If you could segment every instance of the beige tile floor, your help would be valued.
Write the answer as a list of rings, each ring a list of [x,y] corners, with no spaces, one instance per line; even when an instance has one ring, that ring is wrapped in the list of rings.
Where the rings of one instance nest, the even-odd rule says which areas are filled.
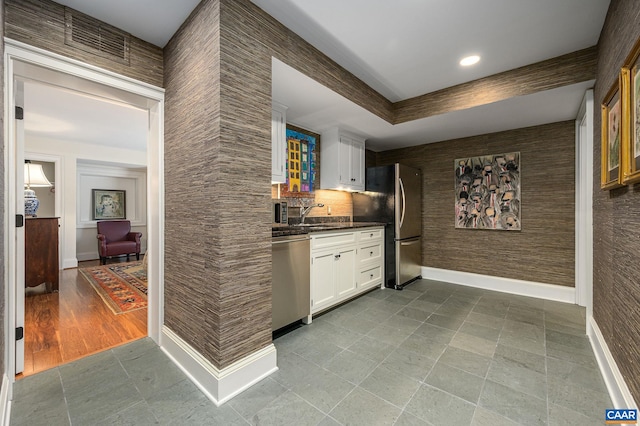
[[[314,319],[313,324],[296,329],[276,339],[279,370],[222,406],[216,408],[186,377],[150,339],[144,339],[17,381],[11,416],[11,425],[145,425],[149,424],[204,425],[492,425],[603,425],[605,409],[612,406],[585,332],[585,313],[581,307],[424,280],[409,285],[403,291],[376,290]]]

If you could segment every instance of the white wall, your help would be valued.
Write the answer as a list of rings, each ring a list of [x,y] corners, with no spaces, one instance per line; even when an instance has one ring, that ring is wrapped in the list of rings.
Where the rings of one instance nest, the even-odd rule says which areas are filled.
[[[78,159],[77,171],[76,236],[76,253],[78,261],[98,259],[96,221],[92,220],[93,194],[92,189],[113,190],[125,190],[125,197],[126,219],[130,220],[134,231],[143,232],[141,252],[146,252],[147,231],[146,226],[146,168],[118,166],[104,166]]]
[[[60,234],[62,267],[67,268],[77,267],[77,231],[79,223],[77,208],[78,194],[78,162],[84,165],[89,164],[102,167],[109,166],[117,168],[140,170],[146,168],[146,152],[122,149],[79,142],[62,141],[49,136],[45,137],[27,133],[25,139],[25,151],[29,153],[42,154],[59,157],[61,165],[60,177],[56,181],[56,191],[62,199],[59,215],[60,219]],[[146,201],[145,192],[141,192],[145,202],[145,210],[139,214],[146,222]],[[93,250],[97,253],[94,230],[94,237]],[[81,229],[88,230],[83,222]],[[146,176],[144,180],[146,186]],[[82,241],[86,241],[83,236]]]

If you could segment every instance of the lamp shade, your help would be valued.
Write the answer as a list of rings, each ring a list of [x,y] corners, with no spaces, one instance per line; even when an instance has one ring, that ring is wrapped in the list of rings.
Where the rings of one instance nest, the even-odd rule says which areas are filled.
[[[52,185],[48,180],[43,171],[42,165],[38,164],[29,163],[25,163],[24,168],[24,183],[26,187],[51,187]]]

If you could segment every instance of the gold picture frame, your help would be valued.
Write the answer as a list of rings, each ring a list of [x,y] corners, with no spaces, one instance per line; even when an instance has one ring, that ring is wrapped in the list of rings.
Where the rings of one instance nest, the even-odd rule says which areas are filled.
[[[610,190],[622,186],[622,175],[621,152],[622,138],[624,133],[622,124],[623,98],[621,91],[622,81],[622,73],[620,73],[617,80],[608,91],[601,105],[601,114],[602,118],[601,129],[601,190]]]
[[[621,80],[623,100],[622,122],[624,135],[622,149],[622,184],[632,184],[640,181],[640,37],[632,49],[623,66]]]

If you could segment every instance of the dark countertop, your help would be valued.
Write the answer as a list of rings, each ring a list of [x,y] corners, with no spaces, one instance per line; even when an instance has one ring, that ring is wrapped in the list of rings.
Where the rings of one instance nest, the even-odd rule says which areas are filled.
[[[303,225],[290,225],[272,226],[272,237],[306,234],[331,231],[351,229],[379,226],[385,226],[385,223],[375,222],[327,222],[323,223],[311,223]]]

